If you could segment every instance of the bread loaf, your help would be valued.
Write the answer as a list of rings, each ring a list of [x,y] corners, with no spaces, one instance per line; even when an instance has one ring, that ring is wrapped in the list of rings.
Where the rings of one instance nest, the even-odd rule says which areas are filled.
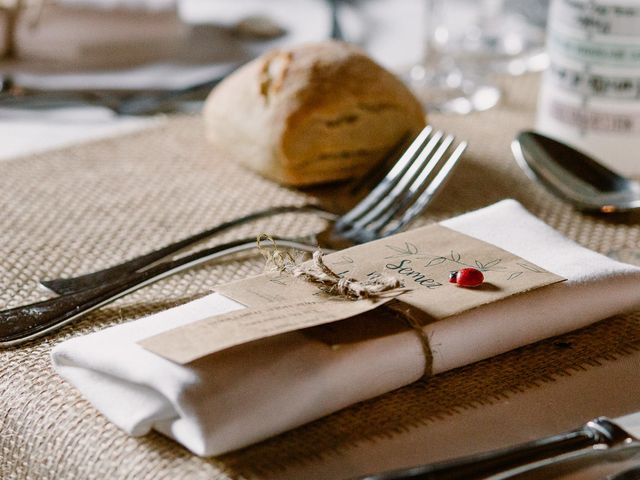
[[[378,65],[357,48],[340,42],[329,41],[273,51],[251,62],[232,74],[214,89],[207,100],[204,109],[206,135],[216,150],[231,160],[237,161],[276,181],[289,185],[300,186],[346,179],[364,173],[382,159],[406,134],[415,134],[425,125],[425,117],[419,103],[399,79]]]

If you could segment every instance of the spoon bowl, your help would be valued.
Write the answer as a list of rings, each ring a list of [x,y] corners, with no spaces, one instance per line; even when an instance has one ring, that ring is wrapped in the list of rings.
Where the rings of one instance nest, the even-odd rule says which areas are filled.
[[[530,178],[539,182],[556,195],[572,204],[580,210],[591,212],[613,213],[640,209],[640,183],[620,175],[610,170],[585,153],[579,151],[568,145],[532,131],[523,131],[517,135],[511,145],[512,152],[518,164]]]

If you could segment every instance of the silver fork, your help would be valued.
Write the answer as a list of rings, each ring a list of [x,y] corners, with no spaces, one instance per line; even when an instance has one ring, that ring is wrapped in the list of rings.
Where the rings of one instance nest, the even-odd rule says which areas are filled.
[[[467,145],[464,141],[454,147],[454,137],[426,126],[378,185],[357,205],[313,238],[296,238],[274,237],[280,246],[308,251],[314,250],[318,245],[325,249],[339,249],[390,235],[399,231],[420,214],[443,185],[460,158]],[[27,305],[0,311],[0,347],[16,345],[44,335],[65,325],[100,307],[136,290],[175,273],[210,260],[257,247],[255,238],[244,238],[202,250],[180,258],[153,264],[147,268],[128,273],[102,285]]]
[[[66,294],[101,286],[127,276],[134,272],[144,269],[159,261],[170,259],[182,251],[225,230],[259,219],[286,213],[313,213],[324,219],[336,222],[336,229],[343,230],[346,225],[362,213],[362,208],[370,208],[370,203],[363,202],[361,210],[354,210],[343,218],[316,205],[310,204],[272,207],[243,216],[221,224],[146,254],[136,257],[114,266],[75,277],[40,280],[41,285],[58,294]],[[403,168],[407,167],[401,158],[396,162],[396,170],[391,170],[380,186],[382,194],[389,184],[383,182],[391,182],[401,174]],[[426,127],[423,133],[425,142],[422,142],[422,146],[426,145],[426,141],[438,136],[443,137],[441,132],[433,133],[432,127]],[[416,143],[408,147],[405,153],[405,161],[417,152],[416,146],[421,148],[416,137]],[[367,241],[366,237],[354,241],[358,242]],[[421,185],[425,179],[421,179],[417,184]],[[395,148],[397,154],[401,144]],[[391,195],[388,199],[392,200],[395,196]],[[396,208],[403,208],[399,203]],[[389,207],[388,214],[393,211]],[[425,170],[425,175],[430,172]],[[407,144],[406,140],[401,143]]]
[[[338,216],[334,213],[325,210],[318,205],[310,204],[301,205],[288,205],[271,207],[242,216],[220,224],[148,253],[138,256],[116,265],[100,270],[74,277],[41,280],[40,284],[55,293],[60,294],[74,293],[103,285],[124,277],[142,269],[146,268],[159,261],[170,259],[182,251],[231,228],[260,219],[288,213],[312,213],[333,222]]]

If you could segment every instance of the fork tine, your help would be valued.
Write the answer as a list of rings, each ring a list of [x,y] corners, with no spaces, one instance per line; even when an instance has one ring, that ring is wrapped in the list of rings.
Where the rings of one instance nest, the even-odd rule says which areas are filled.
[[[448,159],[442,168],[433,179],[428,186],[416,200],[413,204],[408,207],[401,218],[395,226],[383,235],[386,236],[396,233],[417,216],[427,207],[431,200],[444,185],[449,177],[451,172],[457,164],[467,146],[467,142],[461,142]]]
[[[438,131],[432,136],[427,145],[422,148],[405,171],[398,178],[394,186],[386,191],[385,195],[373,199],[365,198],[360,204],[356,205],[344,223],[342,234],[350,230],[359,229],[373,221],[396,201],[400,198],[407,188],[419,174],[429,160],[431,154],[436,148],[442,136],[442,132]],[[362,212],[361,214],[351,213],[357,209]]]
[[[431,126],[426,126],[418,135],[409,147],[379,184],[362,200],[354,207],[337,221],[334,228],[337,232],[350,227],[352,221],[368,211],[395,186],[398,180],[414,160],[416,155],[428,141],[433,129]]]
[[[405,210],[416,202],[416,198],[429,187],[431,182],[435,182],[439,175],[432,176],[441,166],[444,161],[446,166],[446,159],[445,155],[452,143],[455,137],[449,134],[444,139],[425,167],[406,190],[404,191],[402,196],[390,202],[388,208],[380,214],[376,220],[368,223],[370,224],[355,225],[354,228],[366,228],[370,231],[377,234],[383,230],[390,222],[397,213]],[[427,181],[431,178],[430,182]]]
[[[430,170],[431,155],[435,150],[444,134],[438,130],[424,148],[419,153],[415,160],[399,179],[396,184],[386,196],[380,199],[367,211],[360,217],[354,217],[348,229],[355,230],[359,230],[374,221],[386,211],[403,196],[413,183],[414,179],[417,178],[424,169]]]
[[[382,159],[368,171],[354,181],[349,183],[348,192],[350,196],[355,197],[360,193],[365,192],[363,197],[369,194],[385,177],[389,175],[392,168],[406,151],[416,138],[408,133],[390,149],[383,159]]]

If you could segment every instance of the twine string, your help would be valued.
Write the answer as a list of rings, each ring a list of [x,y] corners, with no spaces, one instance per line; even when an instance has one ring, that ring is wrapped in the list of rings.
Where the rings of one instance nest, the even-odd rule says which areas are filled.
[[[323,253],[319,248],[313,252],[312,261],[302,263],[296,260],[290,252],[280,250],[274,238],[262,232],[257,238],[257,248],[265,259],[265,269],[282,273],[287,273],[295,277],[301,277],[315,284],[323,291],[331,295],[335,295],[352,300],[377,297],[384,292],[404,287],[403,281],[389,275],[380,275],[373,279],[362,281],[338,275],[323,261]],[[432,375],[432,368],[433,356],[428,337],[424,331],[420,322],[412,313],[410,309],[398,304],[393,308],[402,318],[407,325],[418,335],[424,356],[425,364],[423,379]],[[271,248],[265,247],[262,243],[265,239],[271,243]]]
[[[404,304],[397,302],[390,307],[417,335],[420,342],[425,364],[422,378],[425,379],[433,375],[433,353],[428,335],[423,329],[423,325],[419,318],[414,313],[411,308]]]
[[[265,269],[275,271],[287,273],[295,277],[300,277],[317,284],[326,293],[354,300],[359,299],[376,297],[384,292],[404,287],[403,281],[388,275],[380,275],[375,278],[363,281],[341,276],[332,270],[324,261],[322,251],[318,248],[313,254],[311,262],[302,263],[296,260],[290,252],[280,250],[274,238],[262,232],[257,238],[257,248],[266,260]],[[271,243],[271,248],[267,248],[262,244],[265,239]]]

